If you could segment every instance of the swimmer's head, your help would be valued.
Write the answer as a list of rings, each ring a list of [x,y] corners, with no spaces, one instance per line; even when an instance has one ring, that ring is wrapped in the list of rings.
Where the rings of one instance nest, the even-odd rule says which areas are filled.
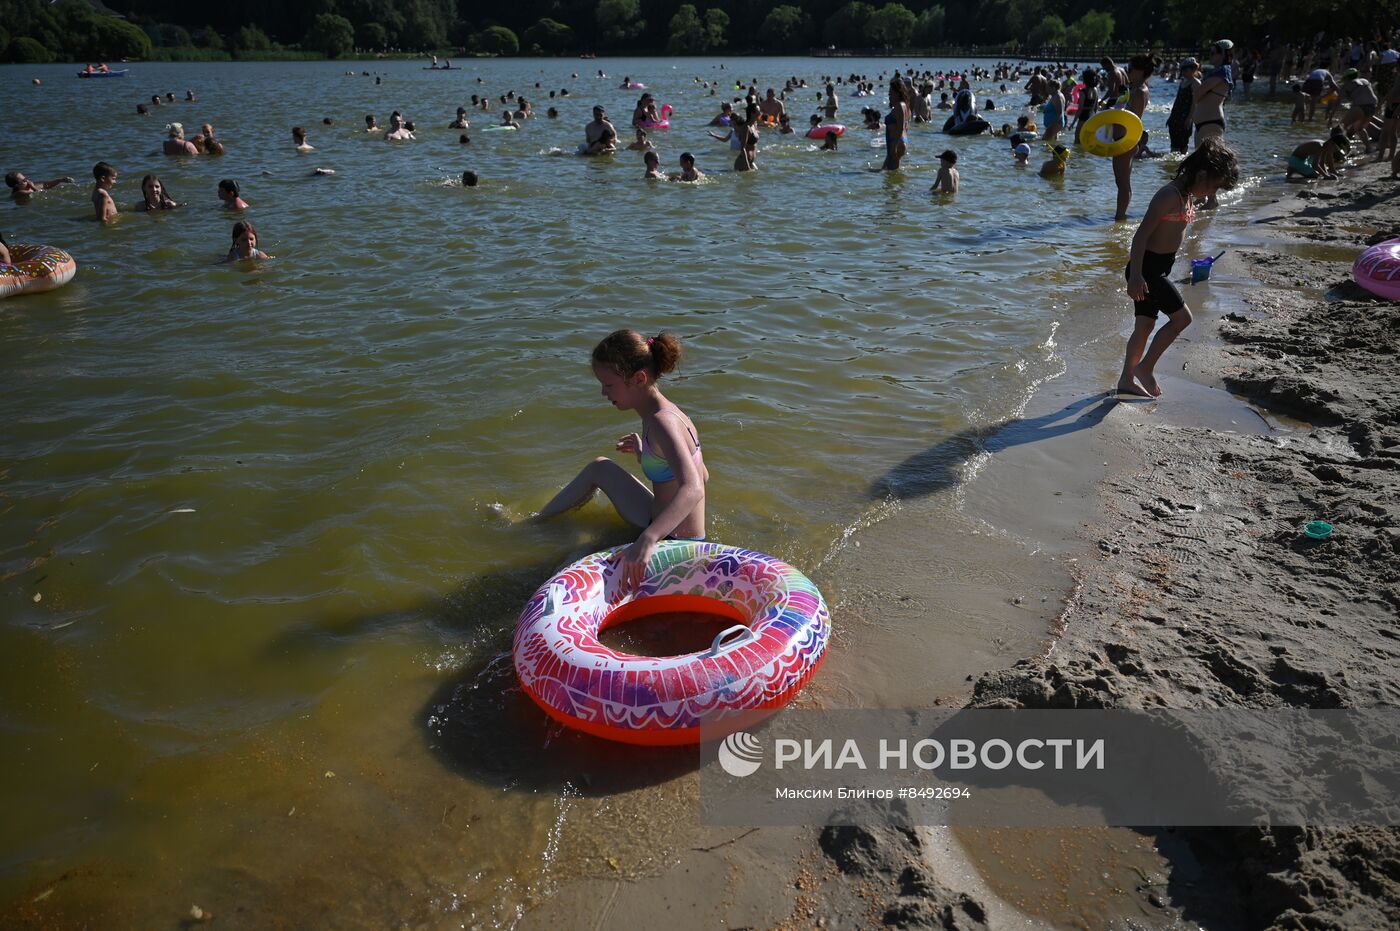
[[[464,133],[460,135],[459,140],[459,144],[465,145],[471,143],[468,135]]]
[[[169,138],[175,140],[183,140],[184,136],[184,130],[182,124],[178,122],[173,122],[166,125]]]
[[[644,155],[644,162],[648,167],[653,169],[659,166],[659,157],[654,150],[648,150]]]
[[[468,170],[464,172],[461,179],[464,187],[473,187],[478,185],[478,175],[473,171]]]
[[[371,114],[367,114],[364,119],[367,127],[373,127],[375,124],[375,117]]]
[[[291,133],[294,141],[299,145],[305,143],[306,139],[306,132],[304,128],[300,126],[296,126],[292,128]]]
[[[22,172],[16,171],[10,171],[5,176],[5,182],[8,187],[12,189],[16,188],[24,179]]]
[[[142,103],[137,103],[136,106],[136,113],[139,115],[147,115],[149,111],[148,107]]]
[[[820,123],[820,117],[814,114],[810,116],[810,126],[813,128],[817,127]]]
[[[1130,59],[1128,69],[1130,75],[1136,71],[1145,79],[1154,73],[1162,63],[1162,59],[1157,54],[1140,54],[1134,56]]]
[[[407,121],[409,122],[405,122],[404,127],[407,131],[411,132],[415,131],[415,124],[411,121]]]
[[[550,107],[547,111],[547,117],[552,119],[558,117],[558,110],[554,107]]]
[[[323,118],[323,125],[334,125],[334,119],[329,117],[325,117],[327,118]]]
[[[115,180],[117,176],[117,169],[110,164],[104,161],[100,161],[93,167],[93,175],[95,179],[100,182],[106,180]]]
[[[250,256],[257,247],[257,232],[251,221],[242,220],[235,223],[232,229],[232,240],[235,247],[243,246]]]
[[[614,374],[629,382],[640,373],[646,373],[644,384],[654,382],[677,367],[682,354],[680,341],[674,334],[663,332],[650,339],[635,330],[625,329],[613,332],[594,347],[590,362],[602,381],[605,374]]]
[[[240,191],[237,182],[232,179],[224,179],[218,182],[218,192],[221,199],[236,199],[239,195]]]
[[[683,152],[679,158],[680,165],[684,168],[690,168],[694,166],[695,162],[694,156],[688,152]]]
[[[604,108],[600,105],[597,105],[592,108],[592,113],[595,120],[601,120],[605,118],[606,112]]]
[[[944,150],[938,157],[941,162],[945,162],[950,166],[956,164],[957,158],[956,152],[949,150]]]
[[[466,114],[466,108],[459,106],[456,111],[457,114],[460,118]]]

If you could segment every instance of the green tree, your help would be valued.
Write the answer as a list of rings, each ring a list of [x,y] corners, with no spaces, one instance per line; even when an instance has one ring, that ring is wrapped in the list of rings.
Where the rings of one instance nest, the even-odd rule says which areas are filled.
[[[681,5],[671,19],[669,25],[670,33],[666,52],[673,55],[702,54],[706,49],[706,38],[703,25],[696,7],[692,4],[687,3]]]
[[[869,42],[877,46],[907,47],[912,37],[916,21],[915,15],[901,3],[890,3],[870,15],[866,22],[864,34]]]
[[[34,39],[27,36],[21,36],[10,43],[7,54],[11,61],[27,64],[42,64],[52,62],[55,56],[41,43]]]
[[[865,35],[866,22],[875,11],[873,7],[858,0],[853,0],[840,8],[828,18],[823,30],[823,40],[830,45],[851,47]]]
[[[91,56],[100,60],[130,58],[144,59],[151,55],[152,43],[146,33],[134,25],[120,18],[100,15],[96,28],[96,47]]]
[[[551,18],[545,17],[526,30],[521,38],[526,47],[537,47],[545,53],[560,53],[574,44],[574,34],[572,28]]]
[[[706,11],[704,19],[706,32],[711,49],[718,49],[724,47],[728,42],[728,36],[730,21],[728,14],[720,8],[713,8]]]
[[[600,0],[596,9],[595,15],[603,42],[610,44],[621,44],[641,34],[646,29],[646,21],[640,17],[640,0]],[[692,5],[687,4],[694,13],[695,9]]]
[[[779,5],[769,12],[758,31],[758,38],[763,47],[772,50],[793,51],[808,47],[810,43],[812,32],[812,20],[801,8],[790,5]]]
[[[388,44],[387,33],[384,26],[377,22],[367,22],[359,25],[356,29],[355,36],[356,46],[360,49],[368,51],[384,49]]]
[[[1051,13],[1043,19],[1030,30],[1027,41],[1028,46],[1032,48],[1039,48],[1047,46],[1065,44],[1066,36],[1066,25],[1061,17]]]
[[[174,24],[162,23],[158,25],[159,44],[164,47],[191,47],[193,43],[189,32],[184,27]]]
[[[921,12],[916,19],[913,38],[915,43],[922,46],[933,46],[943,43],[946,15],[945,8],[941,5],[935,5]]]
[[[498,55],[515,55],[519,53],[520,46],[518,38],[514,32],[505,26],[491,26],[472,35],[469,45],[470,51]]]
[[[354,29],[350,21],[341,16],[331,13],[322,13],[317,16],[302,42],[303,49],[322,51],[331,59],[352,52],[354,45]]]
[[[1078,20],[1067,28],[1066,37],[1066,44],[1074,46],[1097,47],[1105,45],[1111,40],[1115,25],[1113,15],[1105,11],[1094,10],[1086,13]]]
[[[239,28],[233,37],[232,42],[235,49],[251,51],[266,51],[272,48],[271,40],[258,26],[250,24]]]
[[[212,26],[205,26],[200,30],[197,44],[201,47],[213,49],[221,49],[225,46],[223,40],[218,31]]]

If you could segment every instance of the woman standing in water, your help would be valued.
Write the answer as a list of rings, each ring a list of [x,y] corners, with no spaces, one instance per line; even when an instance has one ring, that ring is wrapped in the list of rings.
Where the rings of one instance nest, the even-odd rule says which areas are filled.
[[[1129,62],[1126,101],[1123,108],[1142,119],[1148,103],[1149,95],[1147,81],[1161,63],[1161,58],[1152,54],[1134,56]],[[1131,150],[1113,158],[1113,169],[1117,191],[1117,202],[1115,220],[1125,220],[1132,193],[1131,182],[1131,172],[1137,156],[1138,145]]]
[[[884,118],[886,144],[886,156],[881,170],[892,171],[899,169],[902,159],[907,152],[907,134],[910,117],[908,101],[912,88],[907,86],[897,74],[891,81],[889,89],[890,112]]]
[[[645,578],[648,564],[662,539],[704,540],[705,536],[705,488],[709,475],[703,461],[698,434],[692,421],[659,391],[659,379],[676,368],[682,354],[679,339],[666,331],[651,339],[632,329],[612,332],[591,351],[592,370],[600,384],[602,394],[616,409],[635,411],[642,421],[642,431],[622,436],[614,446],[618,452],[636,456],[643,473],[652,484],[650,489],[625,468],[607,457],[595,458],[539,512],[536,519],[546,519],[585,504],[599,488],[606,494],[621,517],[643,531],[635,542],[620,554],[622,590],[634,590]]]

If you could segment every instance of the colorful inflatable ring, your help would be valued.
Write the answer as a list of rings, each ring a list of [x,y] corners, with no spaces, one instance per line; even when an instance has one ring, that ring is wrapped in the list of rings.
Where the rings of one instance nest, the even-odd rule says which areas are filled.
[[[0,264],[0,299],[24,293],[36,293],[55,289],[69,282],[76,273],[77,267],[73,258],[64,250],[41,244],[17,244],[9,248],[12,264]]]
[[[1078,83],[1073,88],[1070,102],[1065,111],[1067,115],[1074,115],[1078,113],[1080,103],[1081,93],[1086,86],[1082,83]]]
[[[1079,134],[1080,144],[1089,154],[1110,158],[1127,153],[1137,146],[1143,133],[1142,119],[1130,111],[1119,109],[1108,109],[1095,114],[1082,127]],[[1122,127],[1126,133],[1120,138],[1114,139],[1113,127]]]
[[[647,85],[637,82],[632,82],[624,85],[624,89],[634,90],[639,89],[645,89]]]
[[[714,543],[669,540],[660,544],[640,592],[631,598],[618,596],[617,549],[594,554],[567,567],[538,589],[525,607],[514,633],[513,659],[523,689],[548,715],[569,727],[598,737],[635,744],[676,745],[699,743],[701,722],[711,725],[729,718],[739,727],[757,711],[780,709],[806,684],[825,656],[830,629],[829,613],[819,591],[805,575],[772,556]],[[614,651],[599,643],[598,631],[647,615],[690,610],[730,619],[735,625],[720,634],[708,650],[673,657],[648,657]]]
[[[1400,301],[1400,238],[1377,244],[1365,250],[1355,261],[1353,267],[1353,277],[1357,284],[1383,298]]]
[[[647,129],[670,129],[670,120],[669,118],[673,111],[671,105],[666,104],[661,107],[659,112],[661,119],[657,121],[644,120],[636,124],[638,128]]]
[[[834,131],[838,137],[843,136],[845,131],[845,126],[842,124],[824,124],[811,128],[806,134],[808,138],[824,140],[828,131]]]

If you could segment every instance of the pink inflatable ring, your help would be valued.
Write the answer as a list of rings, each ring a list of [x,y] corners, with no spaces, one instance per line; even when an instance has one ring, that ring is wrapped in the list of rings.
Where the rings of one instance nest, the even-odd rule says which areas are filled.
[[[753,720],[754,712],[782,707],[806,684],[824,658],[830,631],[829,613],[819,591],[805,575],[772,556],[710,542],[666,541],[659,546],[639,593],[619,596],[616,549],[593,554],[565,568],[534,593],[519,619],[513,642],[514,665],[524,691],[550,716],[567,726],[606,739],[644,745],[678,745],[699,743],[701,722],[711,726],[729,719],[735,727]],[[599,643],[598,631],[648,615],[682,611],[704,613],[734,621],[706,650],[678,656],[651,657],[613,651]]]
[[[1393,239],[1370,247],[1357,258],[1353,266],[1353,276],[1357,284],[1379,296],[1391,300],[1400,300],[1400,239]]]
[[[845,130],[845,126],[841,124],[823,124],[812,128],[806,134],[808,138],[824,140],[828,131],[834,131],[838,137],[844,135]]]

